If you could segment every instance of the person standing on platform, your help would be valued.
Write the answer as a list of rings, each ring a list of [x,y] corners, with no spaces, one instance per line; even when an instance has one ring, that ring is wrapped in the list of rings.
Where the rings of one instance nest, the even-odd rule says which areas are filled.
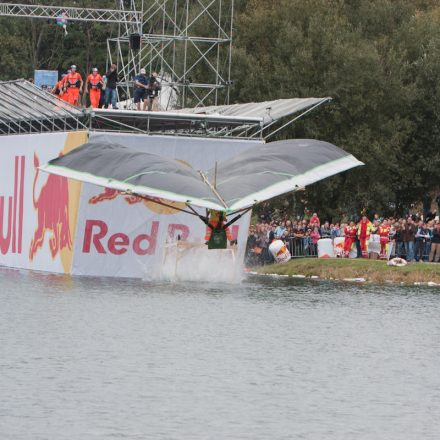
[[[134,103],[136,104],[137,110],[141,110],[141,102],[143,103],[142,110],[145,111],[146,109],[148,97],[147,93],[148,87],[148,79],[146,75],[146,70],[142,67],[139,74],[134,77],[134,94],[133,92]]]
[[[159,109],[158,108],[157,100],[161,87],[160,83],[157,78],[158,78],[158,74],[154,71],[148,80],[147,99],[148,97],[147,103],[148,101],[148,111],[151,111]],[[152,106],[155,102],[156,100],[156,105]]]
[[[64,73],[61,78],[55,85],[52,92],[56,95],[61,99],[65,100],[66,98],[65,94],[64,93],[64,79],[66,75]]]
[[[111,103],[113,109],[117,109],[116,100],[117,102],[117,96],[116,87],[118,80],[117,66],[113,63],[110,68],[106,73],[105,101],[104,108],[108,108],[109,104]]]
[[[87,77],[86,84],[86,94],[89,93],[90,101],[92,108],[99,108],[99,104],[101,96],[101,91],[103,87],[104,83],[103,84],[103,79],[99,73],[96,67],[92,69],[92,73]]]
[[[79,96],[82,91],[83,87],[83,81],[81,75],[77,71],[76,65],[72,65],[69,72],[64,78],[64,90],[67,95],[66,101],[75,106],[79,106]]]

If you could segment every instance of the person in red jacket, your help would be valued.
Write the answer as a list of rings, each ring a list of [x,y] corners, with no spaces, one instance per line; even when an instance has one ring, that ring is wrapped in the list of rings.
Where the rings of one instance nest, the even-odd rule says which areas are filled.
[[[99,104],[101,96],[101,91],[104,84],[102,76],[98,73],[98,69],[96,67],[92,69],[92,73],[87,77],[86,82],[86,89],[85,94],[89,93],[90,97],[90,101],[92,108],[99,108]]]
[[[373,226],[370,220],[369,220],[365,214],[363,214],[362,218],[359,223],[358,226],[358,236],[360,243],[363,257],[367,256],[368,251],[367,246],[368,248],[368,241],[370,236],[371,230]]]
[[[67,94],[67,102],[73,105],[78,106],[79,102],[79,95],[82,91],[83,87],[83,81],[81,76],[76,70],[76,65],[72,65],[70,71],[64,78],[64,89]]]
[[[317,213],[313,213],[312,217],[310,218],[309,225],[313,227],[316,226],[320,227],[320,220],[318,216],[317,217]]]
[[[390,227],[387,220],[384,220],[378,229],[378,233],[380,237],[380,253],[381,257],[386,257],[387,250],[389,239]]]
[[[345,227],[344,232],[345,237],[344,244],[344,253],[345,257],[348,257],[351,250],[352,246],[356,239],[357,229],[354,221],[351,221],[350,224]]]

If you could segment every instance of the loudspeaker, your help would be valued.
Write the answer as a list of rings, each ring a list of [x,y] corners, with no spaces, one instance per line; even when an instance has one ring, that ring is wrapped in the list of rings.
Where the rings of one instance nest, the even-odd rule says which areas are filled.
[[[137,34],[130,34],[130,38],[129,36],[130,42],[130,48],[133,50],[139,50],[140,48],[141,39],[141,35]]]

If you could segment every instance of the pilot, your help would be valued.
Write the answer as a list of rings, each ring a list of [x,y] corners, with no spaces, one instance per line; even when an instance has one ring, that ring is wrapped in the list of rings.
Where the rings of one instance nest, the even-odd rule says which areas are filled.
[[[223,212],[218,211],[214,210],[210,210],[209,220],[206,229],[205,240],[205,244],[207,244],[209,249],[226,249],[228,239],[232,245],[233,239],[229,227],[225,227],[226,223],[226,218]]]

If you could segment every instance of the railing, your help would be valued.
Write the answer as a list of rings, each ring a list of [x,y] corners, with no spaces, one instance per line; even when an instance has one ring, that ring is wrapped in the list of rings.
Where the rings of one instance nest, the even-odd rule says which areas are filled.
[[[312,239],[309,237],[290,237],[284,240],[291,254],[291,258],[317,258],[317,245],[312,243]],[[269,253],[267,248],[262,249],[260,248],[255,248],[253,249],[249,249],[246,255],[247,264],[252,265],[268,264],[274,261]],[[393,246],[390,258],[397,257],[406,258],[407,256],[403,243],[398,243],[390,242],[388,246]],[[423,249],[423,261],[428,261],[430,250],[430,243],[425,243]],[[413,252],[413,257],[416,257],[416,243],[414,243]]]
[[[406,249],[403,242],[393,242],[393,248],[391,254],[391,258],[396,257],[402,258],[406,259],[407,257]],[[421,244],[423,247],[423,252],[422,257],[423,261],[428,261],[431,247],[431,242]],[[413,258],[419,258],[419,254],[415,252],[418,250],[416,242],[413,242]]]
[[[288,247],[291,254],[292,258],[317,257],[317,245],[312,243],[312,239],[309,237],[300,237],[296,238],[294,237],[290,237],[286,239],[286,244]]]

